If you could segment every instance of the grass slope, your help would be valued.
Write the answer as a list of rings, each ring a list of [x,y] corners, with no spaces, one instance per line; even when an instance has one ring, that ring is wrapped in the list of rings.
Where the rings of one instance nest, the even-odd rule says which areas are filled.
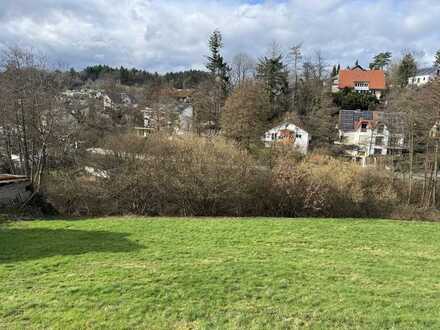
[[[373,329],[396,328],[403,329],[440,328],[440,225],[432,223],[412,223],[387,221],[230,219],[224,221],[204,219],[108,219],[79,221],[45,221],[0,225],[0,328],[11,329],[37,328],[74,329],[148,329],[176,328],[181,329],[216,328],[277,329],[304,328]]]

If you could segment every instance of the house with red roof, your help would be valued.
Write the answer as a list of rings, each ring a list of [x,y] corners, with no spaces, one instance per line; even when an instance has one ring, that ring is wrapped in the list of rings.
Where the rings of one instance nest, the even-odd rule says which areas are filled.
[[[359,93],[371,94],[375,95],[379,100],[384,92],[386,88],[385,78],[385,74],[383,70],[367,70],[363,68],[359,65],[354,66],[356,67],[345,69],[340,69],[338,76],[334,78],[332,88],[332,92],[336,93],[339,91],[347,88],[352,89]]]

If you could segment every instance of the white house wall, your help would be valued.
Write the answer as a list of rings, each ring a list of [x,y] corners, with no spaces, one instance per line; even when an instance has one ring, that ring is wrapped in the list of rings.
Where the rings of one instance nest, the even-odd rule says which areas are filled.
[[[343,137],[342,144],[349,145],[354,145],[360,148],[360,152],[359,156],[369,156],[378,155],[374,150],[380,150],[380,155],[387,155],[389,143],[390,136],[390,132],[385,128],[383,133],[379,134],[377,129],[369,129],[368,128],[366,132],[362,132],[360,128],[356,131],[350,132],[346,132],[342,133]],[[376,144],[376,139],[382,137],[383,139],[382,144]]]
[[[284,124],[270,130],[266,132],[262,140],[265,143],[266,147],[270,147],[274,142],[280,141],[280,132],[284,130],[288,130],[292,132],[297,136],[294,141],[293,146],[295,148],[303,154],[307,154],[309,145],[310,137],[309,133],[293,124],[286,125]],[[275,139],[271,139],[274,134]]]

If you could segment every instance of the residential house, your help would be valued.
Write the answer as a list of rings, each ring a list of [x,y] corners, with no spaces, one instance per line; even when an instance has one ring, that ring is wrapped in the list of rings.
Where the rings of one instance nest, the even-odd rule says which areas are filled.
[[[359,93],[371,94],[376,96],[377,99],[380,99],[386,89],[385,74],[383,70],[367,70],[363,68],[359,65],[354,66],[356,67],[345,69],[340,69],[338,76],[334,78],[332,88],[332,92],[335,93],[347,88],[354,90]]]
[[[195,92],[195,90],[191,89],[180,89],[170,88],[172,89],[167,89],[163,90],[162,95],[165,96],[172,98],[178,102],[179,103],[190,103],[192,97]]]
[[[346,153],[354,160],[359,162],[365,167],[368,157],[378,157],[393,154],[400,154],[405,149],[404,142],[404,122],[403,114],[399,113],[388,113],[377,111],[341,110],[339,117],[339,141],[334,143],[346,146]]]
[[[307,154],[310,141],[311,137],[308,132],[292,123],[284,123],[267,131],[262,139],[266,147],[270,147],[275,144],[283,144],[290,145],[302,153]]]
[[[440,76],[440,68],[436,67],[429,67],[431,68],[427,68],[419,69],[417,72],[415,76],[409,78],[408,81],[408,85],[411,86],[416,86],[418,87],[423,86],[435,79],[436,77]]]
[[[142,115],[142,126],[135,127],[134,129],[137,134],[144,137],[149,136],[147,135],[151,133],[155,129],[156,125],[157,116],[154,116],[152,108],[146,107],[144,109],[140,110],[140,111]]]
[[[165,126],[170,130],[168,131],[181,135],[192,132],[193,122],[193,107],[191,103],[191,98],[195,90],[185,89],[165,89],[161,91],[160,96],[165,99],[159,106],[163,110],[159,109],[154,110],[149,107],[139,111],[141,111],[143,118],[143,125],[140,127],[135,127],[135,131],[142,136],[146,136],[151,132]]]

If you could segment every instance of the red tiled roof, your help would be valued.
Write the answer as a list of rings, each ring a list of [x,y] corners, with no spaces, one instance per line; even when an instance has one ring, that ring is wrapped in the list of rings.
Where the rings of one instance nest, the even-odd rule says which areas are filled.
[[[367,70],[357,69],[351,70],[352,69],[340,70],[339,75],[339,89],[348,88],[354,88],[354,82],[369,82],[369,89],[380,90],[385,90],[385,75],[383,70]]]

